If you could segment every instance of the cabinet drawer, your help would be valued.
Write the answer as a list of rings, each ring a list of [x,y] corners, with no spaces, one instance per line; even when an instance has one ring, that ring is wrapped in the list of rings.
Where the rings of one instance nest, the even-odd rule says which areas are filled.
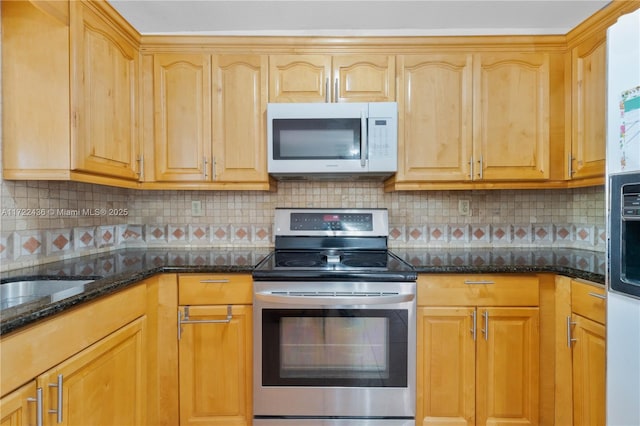
[[[572,312],[602,324],[606,323],[606,294],[604,286],[586,281],[571,280],[571,296]]]
[[[493,275],[489,274],[467,275],[436,275],[422,274],[418,277],[417,302],[418,306],[538,306],[539,300],[538,277],[529,275]]]
[[[179,287],[178,286],[179,305],[206,305],[229,304],[252,304],[252,277],[248,274],[215,274],[181,274],[178,279]]]

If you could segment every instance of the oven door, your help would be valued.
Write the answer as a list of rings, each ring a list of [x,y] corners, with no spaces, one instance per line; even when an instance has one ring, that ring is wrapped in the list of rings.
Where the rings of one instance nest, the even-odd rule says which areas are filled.
[[[294,418],[330,418],[387,419],[389,424],[393,421],[403,422],[414,418],[415,410],[415,283],[392,283],[393,289],[385,288],[385,283],[375,283],[368,288],[362,283],[316,283],[319,292],[308,291],[314,283],[257,283],[254,301],[254,411],[256,419],[268,420]]]

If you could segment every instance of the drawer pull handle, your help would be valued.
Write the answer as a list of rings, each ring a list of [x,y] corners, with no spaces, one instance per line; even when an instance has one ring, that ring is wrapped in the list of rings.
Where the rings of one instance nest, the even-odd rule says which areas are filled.
[[[31,397],[27,398],[27,402],[36,402],[36,426],[43,426],[43,389],[39,386],[36,391],[36,398]]]
[[[204,279],[206,280],[202,280],[199,282],[205,284],[216,283],[228,283],[231,281],[228,279]]]
[[[606,295],[599,294],[597,293],[589,292],[588,294],[593,297],[604,300],[606,300]]]
[[[495,284],[495,282],[494,281],[482,280],[476,281],[470,280],[466,280],[465,279],[464,284],[471,285],[480,285]]]
[[[225,319],[215,320],[191,320],[189,316],[189,306],[184,306],[184,317],[182,312],[178,311],[178,340],[182,339],[181,338],[182,328],[182,324],[227,324],[231,322],[233,318],[232,311],[232,306],[228,304],[227,309],[227,315]]]

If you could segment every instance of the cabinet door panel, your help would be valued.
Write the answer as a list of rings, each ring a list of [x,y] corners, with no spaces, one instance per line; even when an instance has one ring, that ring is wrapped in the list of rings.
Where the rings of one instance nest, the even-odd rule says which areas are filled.
[[[15,426],[32,425],[36,424],[37,407],[35,401],[32,402],[28,400],[36,397],[36,382],[32,381],[0,399],[0,426]]]
[[[251,326],[252,322],[251,307],[234,305],[232,309],[233,319],[228,323],[184,324],[179,345],[180,425],[191,425],[202,424],[227,426],[250,425],[252,420],[251,393],[251,343],[252,339]],[[224,320],[227,315],[227,306],[190,306],[190,320]]]
[[[155,181],[198,181],[205,180],[208,173],[207,162],[210,157],[211,135],[210,58],[205,55],[157,54],[154,58],[155,148]]]
[[[213,57],[214,106],[212,119],[214,132],[213,145],[214,154],[213,179],[222,182],[264,182],[268,180],[265,136],[266,132],[265,120],[267,97],[267,57],[258,55],[222,55]]]
[[[511,426],[538,425],[539,373],[539,308],[478,308],[477,373],[477,425],[498,425]],[[484,314],[488,315],[486,322]]]
[[[605,329],[603,325],[574,314],[571,319],[575,324],[573,336],[576,340],[573,349],[573,382],[574,404],[574,424],[582,426],[594,426],[606,424],[605,405],[605,391],[606,387],[605,372],[606,354]]]
[[[138,142],[137,131],[136,109],[138,70],[137,48],[129,43],[96,14],[80,2],[76,4],[72,4],[72,8],[75,12],[76,30],[72,35],[72,42],[76,49],[74,57],[75,74],[79,78],[75,82],[76,92],[74,110],[74,124],[77,130],[73,136],[73,150],[72,165],[73,169],[131,179],[137,179],[136,167]]]
[[[498,54],[494,55],[475,55],[474,60],[474,104],[474,160],[476,164],[474,171],[476,179],[495,180],[534,180],[547,179],[549,174],[549,59],[547,54]]]
[[[400,121],[399,138],[399,153],[400,163],[396,179],[401,181],[442,180],[462,181],[470,179],[469,164],[472,152],[472,114],[471,91],[472,78],[471,55],[442,55],[406,56],[399,58],[400,86],[402,90],[398,97]]]
[[[475,344],[472,333],[472,321],[475,308],[446,308],[430,307],[418,309],[417,370],[417,396],[416,423],[423,426],[432,425],[470,426],[475,424]]]
[[[327,90],[330,84],[331,62],[331,57],[323,55],[272,55],[269,59],[269,102],[324,102],[329,101]]]
[[[102,425],[137,426],[145,423],[146,392],[144,367],[145,357],[145,325],[146,319],[142,317],[110,335],[51,370],[38,378],[38,385],[44,389],[45,416],[52,424],[56,424],[56,414],[47,411],[60,409],[57,404],[58,388],[48,386],[57,383],[58,376],[62,374],[63,384],[62,424],[71,426]]]
[[[601,35],[572,49],[572,157],[572,178],[580,178],[600,176],[604,176],[606,143],[605,125],[606,87],[606,34]]]
[[[333,56],[333,87],[333,102],[379,102],[395,100],[395,56],[377,55],[367,56]]]

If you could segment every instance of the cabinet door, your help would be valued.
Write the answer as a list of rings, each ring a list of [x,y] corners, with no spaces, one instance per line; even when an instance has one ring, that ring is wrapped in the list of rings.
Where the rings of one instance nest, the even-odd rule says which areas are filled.
[[[473,317],[476,308],[464,307],[453,307],[449,308],[429,307],[418,309],[417,340],[417,391],[416,424],[424,426],[431,425],[471,426],[475,424],[475,342],[473,338]]]
[[[252,325],[251,306],[243,306],[233,305],[232,310],[232,320],[226,323],[183,324],[179,343],[180,425],[198,425],[243,426],[250,425],[252,421],[251,375]],[[224,320],[227,315],[227,306],[190,306],[189,320]]]
[[[369,55],[365,56],[334,56],[332,61],[333,67],[332,102],[382,102],[395,100],[395,56],[379,55]]]
[[[331,87],[331,56],[321,55],[271,55],[269,59],[269,102],[330,102]]]
[[[213,57],[213,119],[213,180],[224,182],[267,182],[269,178],[267,173],[266,130],[265,120],[267,99],[267,57],[258,55],[221,55]]]
[[[474,179],[497,180],[540,180],[549,178],[549,58],[547,54],[538,53],[524,54],[507,53],[501,54],[474,55]]]
[[[36,382],[32,381],[0,399],[0,426],[13,426],[32,425],[36,424],[36,415],[37,406],[35,401],[36,395]]]
[[[537,425],[539,412],[539,308],[478,308],[477,371],[476,411],[477,425],[501,425],[508,426]]]
[[[146,319],[141,317],[103,339],[44,374],[38,378],[38,386],[44,388],[45,423],[58,424],[57,418],[62,417],[61,424],[71,426],[102,425],[137,426],[146,423],[145,327]],[[59,407],[59,392],[62,392],[62,405]],[[61,380],[62,389],[57,388]]]
[[[71,2],[72,22],[71,42],[74,50],[72,58],[72,91],[73,98],[72,169],[129,179],[137,179],[138,130],[137,125],[137,87],[139,62],[137,48],[114,27],[92,10],[83,2]]]
[[[462,181],[470,179],[469,163],[472,153],[472,113],[471,90],[472,80],[471,55],[461,54],[457,55],[406,55],[398,58],[399,82],[398,104],[399,108],[399,164],[396,181],[417,181],[440,180]]]
[[[604,325],[574,314],[571,319],[575,326],[572,337],[576,339],[573,349],[573,392],[574,414],[574,425],[587,426],[606,425],[605,404],[605,391],[606,387],[605,372],[606,350]]]
[[[210,59],[209,55],[189,54],[155,54],[154,59],[154,87],[155,177],[155,181],[210,181],[211,133],[211,84]]]
[[[571,178],[580,178],[604,176],[605,166],[606,136],[605,130],[606,102],[606,34],[602,33],[572,49],[572,121]]]

